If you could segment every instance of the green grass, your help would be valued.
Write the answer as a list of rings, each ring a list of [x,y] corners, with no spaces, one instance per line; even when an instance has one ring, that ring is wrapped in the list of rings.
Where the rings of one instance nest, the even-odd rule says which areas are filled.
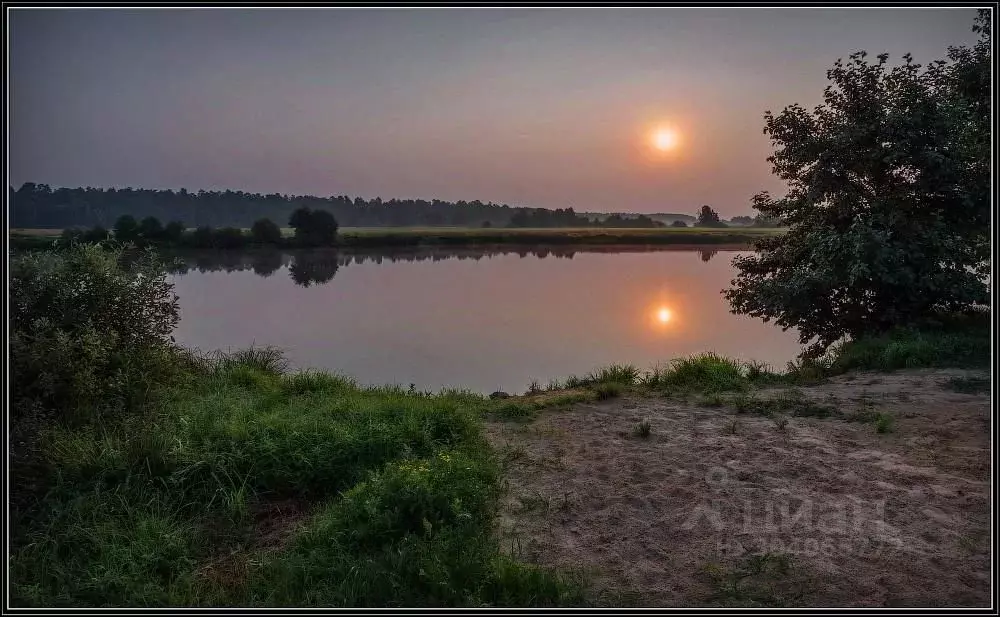
[[[657,390],[679,392],[698,392],[711,395],[716,393],[728,391],[745,391],[753,385],[765,385],[771,383],[781,383],[786,380],[783,376],[772,371],[765,365],[754,363],[748,364],[712,353],[706,353],[689,357],[675,359],[665,368],[656,368],[644,375],[638,382],[646,387]]]
[[[892,432],[894,426],[895,420],[893,416],[886,412],[877,412],[873,420],[874,427],[877,433],[882,434]]]
[[[633,365],[627,364],[612,364],[601,368],[589,374],[584,380],[589,383],[612,383],[627,386],[635,385],[640,376],[640,372],[638,368]]]
[[[621,396],[623,389],[621,384],[614,382],[601,382],[593,385],[593,390],[598,400],[607,400]]]
[[[344,377],[314,372],[285,374],[283,360],[271,350],[251,350],[216,359],[186,383],[166,391],[154,410],[119,422],[48,430],[43,441],[49,494],[15,525],[11,566],[13,603],[20,606],[394,606],[569,605],[582,602],[578,585],[556,573],[512,561],[501,554],[491,532],[502,487],[499,463],[483,436],[480,416],[498,403],[466,392],[410,393],[398,387],[362,388]],[[287,504],[300,513],[298,520],[287,519]]]
[[[643,419],[633,427],[633,436],[645,439],[651,436],[651,422],[647,419]]]
[[[798,570],[788,554],[769,552],[760,554],[748,554],[727,565],[709,563],[702,569],[713,589],[708,601],[712,605],[728,607],[775,608],[801,605],[803,598],[814,588],[815,583],[809,576]]]
[[[829,373],[838,374],[856,370],[888,371],[913,368],[969,368],[990,366],[990,333],[989,314],[985,311],[980,314],[947,318],[921,329],[900,329],[878,336],[864,337],[835,346],[821,361],[826,364]]]
[[[593,401],[597,395],[592,391],[574,391],[556,390],[554,391],[546,391],[501,399],[489,400],[486,404],[484,413],[486,417],[496,420],[510,420],[527,421],[533,419],[539,410],[563,407],[582,402]]]
[[[800,417],[814,417],[825,418],[835,413],[836,409],[832,406],[818,403],[810,399],[796,388],[780,392],[775,398],[759,398],[753,395],[741,394],[731,401],[731,405],[739,413],[744,413],[774,417],[782,414]]]

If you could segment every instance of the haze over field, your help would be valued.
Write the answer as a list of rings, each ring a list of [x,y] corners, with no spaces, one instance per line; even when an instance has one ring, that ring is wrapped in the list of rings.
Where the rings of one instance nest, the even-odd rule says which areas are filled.
[[[761,114],[797,101],[811,108],[824,88],[826,68],[855,49],[898,56],[909,51],[922,64],[943,56],[949,44],[971,44],[974,10],[770,9],[649,9],[457,10],[98,10],[74,11],[14,10],[12,19],[11,186],[34,181],[59,186],[119,186],[204,189],[482,201],[599,212],[693,212],[699,203],[711,204],[724,218],[749,213],[749,197],[759,190],[783,191],[765,159],[770,150]]]

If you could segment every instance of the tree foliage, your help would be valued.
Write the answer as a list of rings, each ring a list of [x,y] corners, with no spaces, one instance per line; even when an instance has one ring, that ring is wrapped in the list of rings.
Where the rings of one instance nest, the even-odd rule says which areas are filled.
[[[114,227],[114,235],[116,239],[122,242],[131,242],[139,239],[139,226],[135,218],[130,215],[122,215],[116,221]]]
[[[255,221],[251,228],[251,237],[254,242],[265,244],[279,244],[282,239],[281,229],[270,219],[265,218]]]
[[[753,197],[754,208],[765,217],[788,225],[785,235],[759,240],[757,254],[734,259],[739,274],[725,293],[735,312],[773,320],[784,328],[797,328],[809,354],[817,354],[842,337],[884,332],[895,326],[917,324],[938,313],[960,311],[988,301],[986,283],[989,252],[989,80],[990,13],[981,11],[975,25],[981,39],[973,49],[950,48],[947,60],[936,61],[925,69],[906,54],[901,64],[889,65],[887,53],[870,62],[866,52],[857,52],[828,71],[823,103],[810,112],[795,103],[777,115],[766,112],[764,133],[770,136],[776,152],[769,158],[775,174],[790,186],[786,196],[776,199],[765,192]]]
[[[333,246],[336,242],[338,223],[332,214],[325,210],[311,210],[307,208],[299,208],[292,213],[289,219],[289,226],[293,228],[296,242],[302,246],[316,247],[325,246]]]
[[[121,253],[92,245],[73,245],[65,251],[44,251],[19,254],[11,259],[10,310],[13,409],[17,415],[43,410],[66,413],[88,406],[112,407],[144,393],[149,382],[172,348],[171,333],[178,320],[178,303],[163,267],[151,254],[144,254],[124,268]]]
[[[646,216],[619,216],[617,222],[597,221],[568,209],[527,208],[480,201],[450,201],[413,199],[365,200],[344,195],[326,197],[303,195],[262,194],[228,190],[224,191],[151,190],[147,189],[53,188],[49,185],[27,182],[11,194],[13,226],[29,228],[64,228],[104,225],[125,214],[134,218],[157,217],[161,222],[181,218],[193,226],[250,228],[256,220],[265,218],[284,222],[295,211],[302,208],[327,211],[343,226],[435,226],[490,227],[659,227],[660,223]]]
[[[147,216],[139,223],[138,230],[138,235],[144,239],[153,241],[163,239],[163,235],[164,229],[159,219],[151,216]]]
[[[694,226],[701,227],[727,227],[720,219],[717,212],[708,205],[703,205],[700,210],[697,216],[697,220]]]
[[[180,242],[185,230],[184,222],[176,221],[170,221],[165,225],[162,237],[166,242],[175,244]]]

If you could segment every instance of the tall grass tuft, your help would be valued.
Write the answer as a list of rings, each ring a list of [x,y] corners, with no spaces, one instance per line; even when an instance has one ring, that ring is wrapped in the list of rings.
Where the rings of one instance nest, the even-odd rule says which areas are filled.
[[[743,366],[739,361],[723,357],[713,353],[706,353],[699,355],[674,359],[666,369],[655,369],[653,373],[646,375],[645,383],[654,388],[704,392],[708,393],[744,390],[750,385]]]
[[[586,377],[586,381],[590,383],[613,383],[628,386],[636,384],[640,376],[640,372],[638,368],[633,365],[627,364],[612,364],[601,368],[591,373]]]
[[[252,369],[273,375],[282,375],[289,369],[289,364],[281,349],[273,346],[252,346],[247,348],[224,353],[219,353],[216,358],[219,368],[224,370],[238,366]]]

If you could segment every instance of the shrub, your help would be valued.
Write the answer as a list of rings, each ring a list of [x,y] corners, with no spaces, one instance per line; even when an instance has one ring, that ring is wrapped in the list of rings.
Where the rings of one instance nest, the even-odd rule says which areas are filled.
[[[174,244],[179,243],[183,236],[183,233],[185,229],[184,223],[180,221],[170,221],[165,226],[162,235],[163,239],[170,243]]]
[[[87,242],[101,242],[109,239],[110,233],[107,229],[102,226],[95,226],[83,234],[82,241]]]
[[[116,221],[114,228],[114,233],[115,239],[124,242],[133,242],[139,239],[139,226],[135,218],[130,215],[122,215]]]
[[[63,230],[59,238],[61,242],[67,245],[83,241],[85,233],[83,229],[76,227],[71,227]]]
[[[191,245],[197,248],[211,248],[214,243],[214,233],[211,227],[205,226],[198,226],[191,235]]]
[[[213,246],[225,249],[240,248],[246,245],[247,238],[240,228],[230,227],[224,227],[215,230],[213,234]]]
[[[106,251],[95,245],[74,245],[64,252],[45,251],[16,255],[11,262],[11,338],[12,386],[15,414],[38,408],[68,412],[99,403],[134,401],[165,366],[165,351],[172,348],[171,333],[178,320],[177,300],[160,264],[152,254],[143,254],[126,269],[121,264],[120,251]]]
[[[254,222],[251,228],[250,234],[253,241],[262,244],[279,244],[282,239],[282,234],[278,225],[268,218],[263,218]]]
[[[163,239],[163,234],[164,230],[160,221],[156,217],[150,216],[145,218],[139,223],[138,230],[139,237],[146,241],[157,241]]]

